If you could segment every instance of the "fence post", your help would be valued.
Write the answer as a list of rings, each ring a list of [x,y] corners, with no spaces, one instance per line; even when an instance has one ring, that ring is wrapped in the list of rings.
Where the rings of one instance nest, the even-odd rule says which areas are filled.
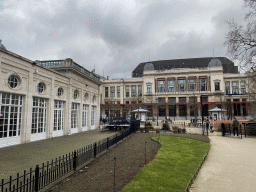
[[[109,136],[107,139],[107,150],[109,147]]]
[[[185,121],[184,123],[184,130],[185,128]]]
[[[231,124],[229,124],[230,136],[231,138]]]
[[[78,166],[76,164],[77,160],[76,162],[77,158],[77,154],[75,149],[74,153],[73,164],[73,170],[76,170],[76,166]]]
[[[38,192],[39,188],[39,167],[40,166],[36,165],[35,174],[35,192]]]
[[[242,132],[241,125],[240,123],[240,128],[241,138],[242,140]]]
[[[95,141],[94,146],[94,158],[96,158],[97,154],[97,143]]]
[[[246,124],[244,122],[244,126],[245,136],[246,138]]]

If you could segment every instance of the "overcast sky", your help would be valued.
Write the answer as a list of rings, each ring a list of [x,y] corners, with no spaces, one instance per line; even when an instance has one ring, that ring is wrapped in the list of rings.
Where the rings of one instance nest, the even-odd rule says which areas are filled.
[[[131,77],[131,72],[139,63],[149,61],[187,58],[206,57],[213,57],[213,50],[215,56],[227,56],[226,49],[223,44],[227,30],[226,20],[234,18],[239,23],[244,23],[244,16],[247,9],[243,9],[243,0],[122,0],[117,1],[105,0],[74,0],[70,1],[60,0],[42,0],[38,1],[34,0],[0,0],[0,38],[7,49],[17,54],[32,60],[50,60],[70,58],[90,71],[95,67],[96,73],[101,75],[110,76],[110,78]]]

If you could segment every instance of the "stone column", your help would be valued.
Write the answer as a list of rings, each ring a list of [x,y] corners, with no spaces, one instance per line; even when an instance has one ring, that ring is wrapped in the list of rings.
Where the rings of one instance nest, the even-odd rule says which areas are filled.
[[[178,79],[179,78],[175,77],[175,92],[179,92],[178,87]]]
[[[200,91],[200,87],[199,84],[200,86],[199,81],[199,76],[196,76],[196,90],[199,91]]]
[[[28,76],[27,86],[28,88],[26,97],[22,96],[23,101],[22,118],[23,118],[22,120],[21,133],[21,143],[26,143],[30,142],[31,134],[32,115],[33,101],[33,97],[32,95],[34,86],[33,82],[34,75],[33,73],[35,69],[35,68],[31,66]]]
[[[189,114],[190,110],[189,99],[189,97],[186,97],[186,100],[187,104],[186,103],[187,109],[187,116],[190,116],[190,112]]]
[[[210,91],[211,90],[210,83],[210,76],[207,76],[207,90],[205,91]]]
[[[53,132],[54,116],[54,98],[56,91],[55,89],[54,91],[54,87],[55,79],[53,76],[51,83],[51,88],[50,88],[51,90],[49,102],[47,108],[48,109],[47,116],[48,122],[47,120],[46,131],[46,138],[52,138],[53,136]]]
[[[188,80],[188,76],[186,76],[185,79],[185,91],[189,91]]]

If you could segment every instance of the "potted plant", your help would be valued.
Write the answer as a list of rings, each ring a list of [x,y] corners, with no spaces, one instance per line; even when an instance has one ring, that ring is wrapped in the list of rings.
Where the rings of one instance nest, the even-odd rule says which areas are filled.
[[[145,122],[145,133],[149,133],[149,130],[153,128],[151,122],[147,121],[149,122]]]

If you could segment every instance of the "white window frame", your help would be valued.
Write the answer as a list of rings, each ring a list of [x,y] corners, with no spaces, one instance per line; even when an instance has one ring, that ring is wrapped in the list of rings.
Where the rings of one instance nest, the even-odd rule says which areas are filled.
[[[151,85],[147,85],[147,93],[152,93],[152,85],[150,84]]]
[[[96,112],[96,106],[90,106],[92,107],[91,112],[91,126],[95,126],[95,122]]]
[[[53,131],[63,130],[64,122],[64,101],[60,101],[56,100],[54,102],[54,126]]]
[[[88,115],[89,109],[89,105],[87,105],[83,104],[82,117],[82,127],[87,127],[88,123],[87,124],[88,120]]]
[[[0,123],[0,139],[2,138],[6,138],[20,136],[21,124],[22,110],[23,104],[22,97],[23,96],[14,94],[6,93],[1,93],[0,91],[0,107],[1,111],[0,112],[3,116],[1,118],[3,121],[1,125]],[[9,97],[3,97],[3,95],[9,95]],[[12,123],[12,122],[16,122],[17,123]],[[15,109],[15,111],[12,110]],[[15,115],[16,113],[16,117]]]
[[[37,91],[40,93],[43,93],[45,90],[45,84],[42,82],[40,82],[37,87]]]
[[[71,129],[78,128],[79,112],[79,104],[75,103],[72,103],[71,112]]]
[[[31,134],[40,133],[46,132],[46,128],[47,112],[47,103],[46,99],[43,98],[33,97],[32,118],[31,133]]]
[[[10,75],[8,79],[8,85],[11,86],[9,87],[13,89],[17,88],[20,82],[18,77],[15,75]]]

